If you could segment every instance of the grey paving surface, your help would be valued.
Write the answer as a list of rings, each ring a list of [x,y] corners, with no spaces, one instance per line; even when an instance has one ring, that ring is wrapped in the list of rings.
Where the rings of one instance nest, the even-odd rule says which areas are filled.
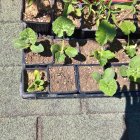
[[[21,1],[19,0],[0,0],[0,140],[66,140],[118,140],[122,137],[128,140],[128,136],[130,140],[137,140],[140,138],[139,133],[140,119],[140,106],[139,99],[133,98],[130,100],[129,98],[125,99],[113,98],[101,98],[79,99],[36,100],[24,100],[20,97],[19,92],[19,86],[21,70],[21,51],[15,50],[12,46],[12,41],[18,34],[22,29],[22,25],[20,21]],[[125,131],[125,123],[127,124]]]
[[[19,117],[15,118],[0,118],[0,139],[3,140],[35,140],[36,138],[36,118],[34,117],[28,117],[24,118]]]
[[[97,114],[95,115],[86,115],[76,116],[78,115],[73,116],[53,117],[45,117],[40,119],[43,121],[39,121],[42,123],[42,140],[119,140],[121,137],[123,133],[125,127],[122,120],[122,115],[120,114]]]

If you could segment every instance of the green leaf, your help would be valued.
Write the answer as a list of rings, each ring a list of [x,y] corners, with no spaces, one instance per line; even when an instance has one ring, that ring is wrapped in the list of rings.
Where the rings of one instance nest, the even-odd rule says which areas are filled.
[[[129,35],[132,31],[133,34],[136,30],[136,27],[134,23],[130,21],[124,21],[120,23],[119,27],[125,35]]]
[[[101,66],[105,66],[107,63],[107,59],[102,57],[102,58],[99,59],[99,62]]]
[[[58,44],[54,44],[51,46],[51,50],[52,54],[56,54],[54,53],[61,51],[61,46]]]
[[[14,48],[19,49],[24,49],[29,47],[31,46],[24,41],[26,40],[19,39],[15,39],[13,42],[13,44]]]
[[[33,83],[28,87],[27,92],[34,92],[35,90],[35,84]]]
[[[128,45],[130,46],[126,46],[125,49],[126,54],[128,54],[128,56],[132,58],[133,57],[136,55],[136,46],[138,45]]]
[[[67,55],[71,58],[76,56],[78,53],[77,49],[70,46],[66,46],[65,52],[66,54]]]
[[[96,40],[99,44],[103,46],[104,45],[109,41],[110,42],[112,42],[114,39],[116,35],[116,30],[114,25],[105,20],[101,21],[101,22],[99,26],[97,31],[96,32]]]
[[[100,73],[96,72],[92,73],[92,78],[98,82],[99,82],[102,77]]]
[[[120,73],[122,77],[126,77],[127,75],[127,71],[128,67],[123,65],[123,66],[120,67]]]
[[[67,14],[71,14],[69,13],[74,12],[74,8],[72,4],[69,4],[67,11]]]
[[[140,55],[134,57],[130,60],[129,67],[134,68],[139,68],[140,66]]]
[[[114,68],[107,68],[104,73],[102,78],[105,79],[107,80],[105,81],[111,80],[109,79],[114,79],[115,75],[115,73],[113,69]]]
[[[115,54],[109,50],[104,50],[106,51],[102,51],[102,55],[103,57],[108,59],[109,60],[115,57]]]
[[[37,79],[41,79],[40,76],[40,74],[38,70],[34,70],[34,74],[35,80]]]
[[[94,55],[94,56],[99,62],[101,66],[103,66],[107,64],[108,60],[109,60],[115,57],[115,54],[108,50],[103,50],[99,51],[95,51],[92,55]]]
[[[31,28],[27,28],[25,29],[20,33],[20,39],[22,39],[22,40],[27,40],[27,41],[30,41],[28,43],[35,44],[37,40],[37,36],[35,32]],[[27,43],[27,42],[26,43]]]
[[[139,81],[140,77],[140,67],[135,68],[137,67],[133,68],[128,68],[127,72],[127,76],[128,76],[130,80],[135,82]]]
[[[56,51],[55,56],[56,61],[60,63],[65,61],[66,56],[62,53],[61,52],[57,52]]]
[[[76,10],[75,8],[75,13],[79,18],[82,14],[81,9],[77,8]]]
[[[39,53],[44,51],[44,46],[43,48],[42,44],[38,44],[40,45],[31,45],[30,50],[31,48],[31,51],[35,53]]]
[[[59,37],[63,37],[65,32],[67,34],[67,36],[71,36],[74,32],[75,26],[71,20],[66,17],[62,16],[58,17],[53,23],[53,24],[52,28],[55,34]]]
[[[40,85],[37,89],[39,91],[43,91],[44,90],[44,86]]]
[[[112,96],[116,93],[117,89],[117,83],[115,79],[108,80],[104,79],[101,79],[99,83],[99,88],[103,93],[104,91],[104,94],[108,96]]]

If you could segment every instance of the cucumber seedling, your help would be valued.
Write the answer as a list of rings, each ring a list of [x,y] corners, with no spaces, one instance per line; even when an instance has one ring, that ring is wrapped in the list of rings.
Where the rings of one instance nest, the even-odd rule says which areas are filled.
[[[75,26],[71,20],[66,17],[62,16],[58,17],[53,23],[53,27],[52,28],[54,32],[58,37],[62,37],[62,43],[61,45],[57,44],[53,44],[51,47],[51,51],[54,56],[56,61],[59,62],[64,62],[67,55],[70,58],[75,57],[78,53],[77,49],[72,47],[73,46],[67,45],[65,46],[64,34],[68,35],[66,36],[71,36],[74,32]]]
[[[109,96],[113,96],[116,92],[118,87],[117,84],[116,80],[114,79],[115,77],[115,73],[113,69],[114,68],[108,68],[103,72],[105,73],[101,74],[97,72],[92,73],[92,78],[97,81],[97,82],[99,85],[99,90],[101,90],[105,95]]]
[[[25,29],[21,32],[20,33],[18,38],[13,41],[14,45],[15,48],[18,49],[25,49],[30,48],[31,51],[35,53],[39,53],[44,51],[44,46],[43,48],[42,44],[36,45],[37,40],[37,36],[35,32],[30,28],[27,28]]]

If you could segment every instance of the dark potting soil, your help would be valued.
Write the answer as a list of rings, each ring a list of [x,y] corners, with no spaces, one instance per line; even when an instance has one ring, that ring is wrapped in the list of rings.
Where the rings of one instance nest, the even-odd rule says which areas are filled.
[[[53,92],[69,92],[74,91],[76,90],[75,79],[75,72],[74,67],[70,66],[65,66],[61,67],[61,66],[59,67],[51,67],[49,68],[50,76],[50,91]]]
[[[82,23],[81,28],[84,29],[96,30],[97,29],[95,20],[96,20],[94,15],[92,12],[89,16],[88,13],[89,15],[89,11],[87,7],[85,9],[84,7],[83,14]]]
[[[28,48],[25,52],[25,60],[26,64],[45,64],[52,63],[53,59],[52,53],[51,53],[50,49],[52,41],[51,39],[42,38],[38,38],[38,43],[41,43],[44,47],[44,52],[40,53],[35,53],[31,52]]]
[[[24,91],[27,92],[27,88],[34,82],[35,78],[33,72],[34,74],[34,70],[27,70],[25,73],[25,77],[24,75],[25,79],[24,80],[25,83],[24,86],[25,84]],[[39,70],[41,78],[41,79],[45,81],[44,87],[44,91],[48,91],[48,81],[47,74],[45,70]]]
[[[93,79],[91,75],[93,72],[97,72],[101,73],[103,72],[103,68],[100,66],[80,66],[79,69],[79,75],[80,89],[81,92],[92,92],[92,91],[94,92],[99,91],[98,82],[97,84],[96,80]]]
[[[49,0],[44,0],[46,1],[42,0],[36,0],[33,4],[29,6],[27,2],[27,0],[25,0],[25,7],[24,20],[27,21],[42,22],[44,22],[49,23],[51,20],[51,8]]]
[[[99,45],[96,41],[92,40],[79,40],[79,45],[80,53],[83,57],[83,61],[82,59],[81,64],[98,64],[99,63],[97,59],[93,57],[91,57],[91,53],[96,50],[100,50],[100,46]]]

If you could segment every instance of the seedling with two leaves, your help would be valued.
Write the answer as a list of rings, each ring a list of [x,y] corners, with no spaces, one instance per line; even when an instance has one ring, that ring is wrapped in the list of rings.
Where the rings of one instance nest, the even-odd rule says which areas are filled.
[[[101,45],[101,49],[99,50],[93,51],[91,55],[92,56],[94,56],[99,62],[101,66],[105,66],[107,64],[108,60],[109,60],[115,57],[115,54],[109,50],[105,50],[104,45],[108,43],[106,42],[112,42],[114,39],[116,35],[116,31],[115,26],[110,23],[106,20],[103,20],[100,24],[98,30],[96,32],[96,41]]]
[[[41,79],[41,76],[39,71],[38,70],[34,70],[34,74],[33,72],[34,76],[34,80],[29,86],[27,90],[27,92],[41,91],[45,90],[44,89],[44,85],[45,81]]]
[[[13,41],[14,45],[15,48],[18,49],[25,49],[30,48],[31,51],[35,53],[39,53],[44,51],[44,46],[43,48],[42,44],[36,45],[37,40],[37,36],[35,32],[30,28],[28,28],[24,29],[21,33],[20,31],[19,37],[20,38],[18,38]]]
[[[109,96],[113,96],[116,92],[118,87],[117,84],[116,80],[114,79],[115,75],[115,73],[113,69],[114,68],[108,68],[103,72],[105,73],[101,74],[97,72],[92,73],[92,78],[97,81],[97,82],[99,85],[99,90],[101,90],[105,95]]]
[[[120,71],[120,73],[122,77],[126,77],[129,78],[130,81],[140,83],[140,55],[133,57],[130,61],[129,65],[127,66],[123,66],[125,65],[121,66]]]
[[[75,57],[78,53],[77,49],[72,47],[69,45],[67,45],[65,46],[64,34],[68,35],[66,36],[71,36],[73,34],[75,27],[75,26],[72,22],[71,20],[66,17],[62,16],[59,17],[54,21],[53,26],[52,28],[54,32],[58,37],[62,37],[63,38],[62,41],[62,45],[57,44],[53,44],[51,47],[51,51],[54,56],[55,56],[55,60],[58,62],[64,62],[67,55],[70,58]]]
[[[127,34],[128,40],[127,44],[123,46],[124,49],[127,55],[131,58],[135,56],[136,54],[137,49],[135,48],[137,48],[137,44],[131,45],[130,44],[130,34],[135,32],[136,31],[136,27],[134,23],[130,21],[122,21],[119,25],[119,27],[126,36]]]

